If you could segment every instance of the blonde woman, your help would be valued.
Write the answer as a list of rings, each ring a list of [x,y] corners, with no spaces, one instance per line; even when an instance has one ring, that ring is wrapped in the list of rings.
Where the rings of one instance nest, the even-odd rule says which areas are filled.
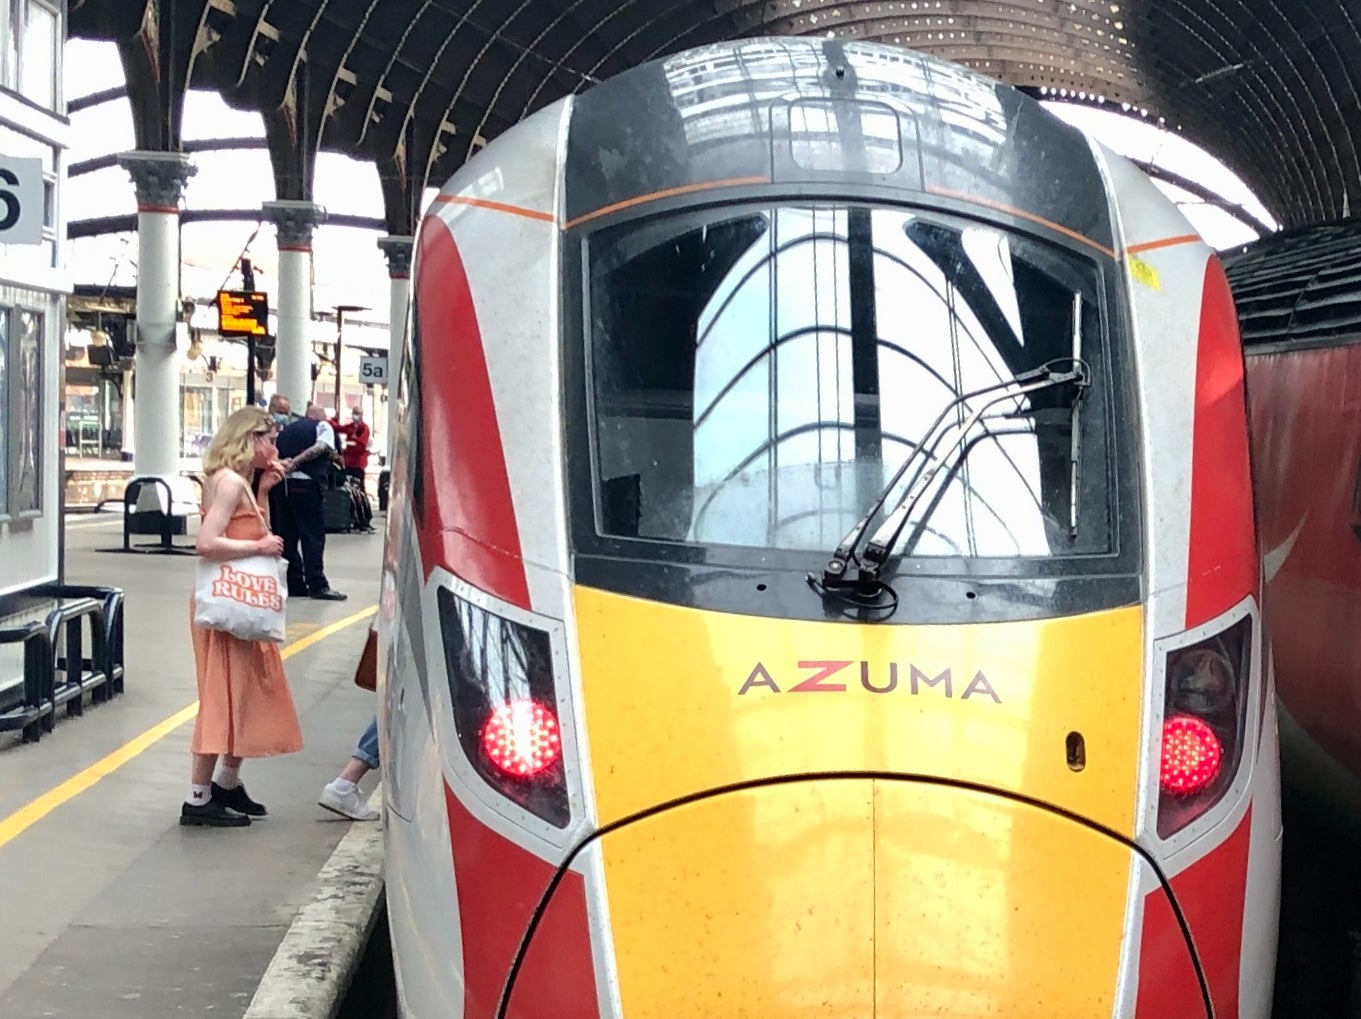
[[[190,792],[181,809],[180,824],[231,827],[250,825],[252,817],[266,816],[266,808],[249,797],[238,775],[243,758],[263,757],[298,751],[304,744],[278,646],[270,641],[245,641],[225,632],[191,625],[200,704],[191,745],[192,758]],[[282,540],[269,531],[267,494],[285,475],[274,441],[276,424],[263,409],[248,406],[233,413],[212,440],[204,456],[204,513],[196,545],[199,555],[218,562],[256,555],[280,556]],[[258,499],[251,489],[251,477],[261,470]]]

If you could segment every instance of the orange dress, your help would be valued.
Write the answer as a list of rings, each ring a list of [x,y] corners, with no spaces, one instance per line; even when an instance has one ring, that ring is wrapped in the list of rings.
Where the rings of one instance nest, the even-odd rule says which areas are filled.
[[[195,655],[199,705],[191,747],[194,753],[223,754],[246,758],[264,757],[299,751],[303,746],[302,734],[278,645],[270,641],[245,641],[224,631],[212,630],[193,625],[193,596],[190,600],[191,629]],[[225,531],[226,538],[256,540],[268,535],[263,519],[253,511],[237,509]]]

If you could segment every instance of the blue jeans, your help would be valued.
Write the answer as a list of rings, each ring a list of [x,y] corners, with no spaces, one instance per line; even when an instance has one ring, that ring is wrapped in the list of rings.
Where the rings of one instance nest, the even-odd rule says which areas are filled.
[[[362,735],[352,756],[368,765],[372,769],[380,768],[379,751],[379,745],[376,716],[370,723]]]

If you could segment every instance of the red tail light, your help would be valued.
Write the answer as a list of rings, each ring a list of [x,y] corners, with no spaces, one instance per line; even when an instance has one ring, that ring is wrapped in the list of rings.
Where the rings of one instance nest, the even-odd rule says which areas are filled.
[[[562,830],[570,824],[571,810],[567,781],[567,761],[571,753],[570,737],[565,736],[558,717],[552,632],[538,624],[511,620],[441,585],[437,593],[446,664],[459,747],[475,773],[500,795],[538,818]]]
[[[1206,813],[1226,796],[1238,771],[1246,740],[1246,709],[1251,681],[1253,625],[1251,617],[1243,617],[1212,636],[1169,651],[1165,660],[1166,690],[1161,744],[1157,828],[1159,836],[1167,839]]]
[[[532,700],[522,699],[502,704],[492,711],[481,731],[482,749],[491,763],[508,775],[525,778],[539,774],[553,766],[561,755],[561,738],[558,720],[550,709]]]
[[[1210,786],[1220,774],[1223,760],[1223,749],[1219,739],[1209,725],[1200,719],[1187,715],[1179,715],[1167,719],[1163,726],[1160,781],[1163,790],[1175,796],[1186,796],[1198,793]]]

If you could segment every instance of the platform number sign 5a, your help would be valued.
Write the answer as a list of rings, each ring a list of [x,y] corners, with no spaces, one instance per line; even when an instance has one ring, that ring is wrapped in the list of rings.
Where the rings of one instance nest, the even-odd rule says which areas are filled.
[[[42,163],[41,159],[0,156],[0,244],[41,244],[44,218],[44,191]]]
[[[366,356],[361,358],[359,376],[360,382],[367,385],[388,385],[388,358],[380,356]]]

